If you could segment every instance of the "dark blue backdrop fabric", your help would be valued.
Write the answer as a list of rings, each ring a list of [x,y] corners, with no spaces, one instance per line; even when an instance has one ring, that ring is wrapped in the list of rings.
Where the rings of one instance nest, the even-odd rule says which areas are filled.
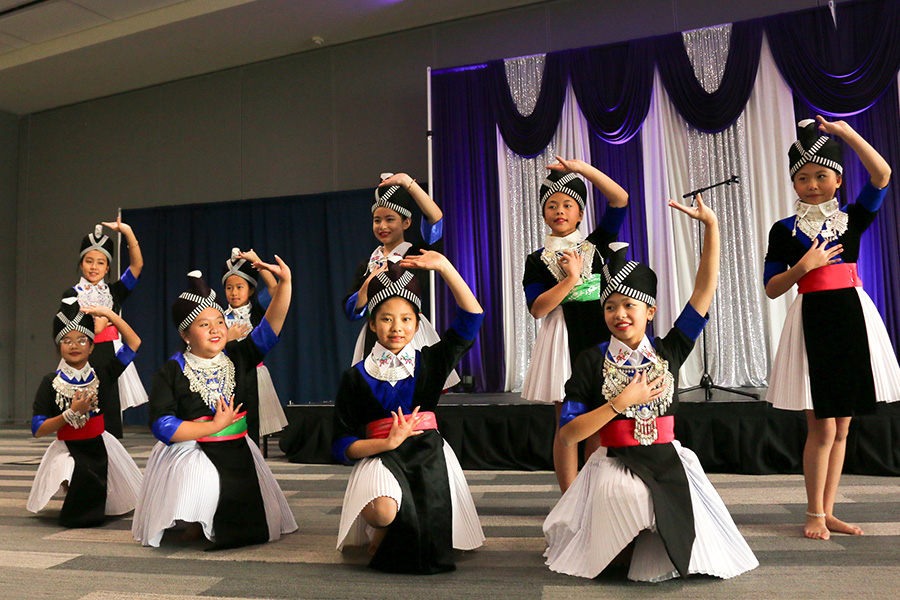
[[[136,329],[143,342],[136,360],[137,369],[149,393],[153,373],[180,347],[180,338],[171,319],[171,305],[187,284],[186,273],[197,268],[217,294],[222,294],[221,270],[233,247],[256,250],[264,261],[272,262],[276,253],[292,268],[293,279],[291,307],[278,344],[265,359],[282,403],[307,404],[333,401],[341,372],[350,365],[354,343],[363,321],[348,322],[340,306],[359,261],[366,259],[377,244],[371,229],[372,188],[345,192],[216,203],[123,210],[123,220],[132,226],[140,243],[146,265],[139,283],[124,306],[124,317]],[[147,410],[145,405],[125,412],[126,424],[147,424]]]

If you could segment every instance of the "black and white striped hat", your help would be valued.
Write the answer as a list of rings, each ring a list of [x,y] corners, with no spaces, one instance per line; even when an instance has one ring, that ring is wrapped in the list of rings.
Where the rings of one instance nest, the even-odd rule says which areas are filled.
[[[238,258],[240,252],[239,248],[233,248],[231,258],[227,260],[223,268],[222,281],[223,286],[231,275],[236,275],[244,279],[255,288],[257,287],[257,271],[253,268],[251,263],[244,258]]]
[[[820,135],[817,122],[811,119],[807,119],[799,122],[797,126],[798,138],[789,148],[790,176],[793,180],[794,175],[807,163],[814,163],[834,170],[839,175],[843,174],[841,149],[838,143],[829,137]]]
[[[633,261],[628,261],[626,256],[628,244],[623,242],[614,242],[608,246],[613,252],[609,260],[602,268],[602,288],[599,301],[604,302],[612,293],[617,292],[629,297],[643,302],[652,307],[656,305],[657,277],[654,271],[646,265]]]
[[[367,305],[369,315],[375,315],[377,307],[383,302],[394,296],[404,298],[414,305],[417,313],[421,311],[421,291],[420,284],[411,271],[405,269],[396,263],[388,261],[386,271],[381,273],[371,280],[368,286],[369,299]]]
[[[180,294],[172,307],[172,313],[173,321],[179,331],[185,331],[202,311],[210,307],[215,308],[224,314],[224,309],[218,301],[215,293],[202,278],[202,273],[198,270],[187,273],[190,281],[188,290]]]
[[[62,338],[72,331],[78,331],[84,334],[93,342],[94,336],[94,320],[92,316],[81,311],[76,297],[71,297],[63,298],[59,311],[55,316],[53,322],[53,331],[55,343],[60,344]]]
[[[373,214],[378,207],[386,207],[398,213],[404,218],[412,218],[412,210],[415,202],[408,190],[399,185],[391,185],[375,188],[375,200],[371,210]],[[382,178],[383,180],[393,175],[389,173],[383,173]]]
[[[112,263],[112,254],[114,250],[114,243],[108,236],[103,234],[103,226],[99,224],[95,226],[94,231],[83,238],[81,245],[80,258],[83,258],[88,252],[96,250],[104,254],[109,262]]]
[[[539,192],[539,201],[542,213],[548,199],[555,193],[561,192],[573,198],[579,205],[582,211],[584,210],[586,201],[587,193],[586,183],[575,173],[565,173],[553,170],[549,172],[547,176],[542,183]]]

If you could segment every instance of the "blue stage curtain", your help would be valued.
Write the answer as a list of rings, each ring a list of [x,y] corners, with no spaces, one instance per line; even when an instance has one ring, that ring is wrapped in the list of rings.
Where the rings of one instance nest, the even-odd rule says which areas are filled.
[[[580,108],[595,136],[607,142],[618,144],[629,141],[638,131],[648,112],[652,95],[653,75],[653,40],[638,40],[622,44],[580,49],[567,52],[571,82]]]
[[[856,2],[837,5],[836,24],[827,8],[777,16],[765,19],[765,29],[775,62],[788,85],[808,105],[835,115],[853,115],[869,108],[891,87],[897,87],[896,75],[900,67],[900,3],[896,0],[879,0],[870,2]]]
[[[662,81],[674,106],[690,125],[702,131],[710,133],[720,132],[733,124],[742,113],[755,83],[759,62],[762,37],[762,27],[759,21],[733,23],[730,41],[728,57],[720,85],[714,92],[706,92],[698,81],[684,46],[682,33],[678,33],[656,38],[656,61]]]
[[[475,345],[461,361],[460,373],[473,375],[477,391],[503,391],[505,383],[500,255],[499,249],[500,215],[496,136],[496,126],[491,114],[491,100],[488,81],[493,75],[487,67],[443,72],[432,77],[435,200],[441,207],[445,217],[444,241],[446,254],[472,289],[486,311],[485,319]],[[439,332],[451,323],[455,312],[455,300],[445,284],[437,282]]]
[[[253,248],[265,262],[272,262],[276,253],[292,268],[293,279],[291,307],[281,334],[281,341],[265,359],[282,403],[308,404],[333,401],[342,371],[350,366],[353,346],[362,322],[349,323],[340,307],[358,262],[368,257],[377,242],[371,231],[372,189],[345,192],[255,200],[123,210],[123,220],[132,225],[140,241],[145,263],[140,281],[124,306],[124,316],[142,338],[142,345],[135,362],[148,393],[154,372],[175,352],[181,350],[181,339],[171,319],[171,304],[187,286],[187,272],[198,268],[216,294],[223,294],[222,269],[233,247]],[[147,405],[127,410],[125,423],[147,425]]]
[[[565,53],[551,53],[546,56],[541,88],[535,108],[529,116],[523,116],[518,112],[509,87],[503,60],[492,61],[487,64],[486,72],[478,76],[479,81],[486,83],[488,95],[493,116],[507,145],[516,153],[525,157],[533,157],[542,152],[556,132],[565,99],[568,76]]]

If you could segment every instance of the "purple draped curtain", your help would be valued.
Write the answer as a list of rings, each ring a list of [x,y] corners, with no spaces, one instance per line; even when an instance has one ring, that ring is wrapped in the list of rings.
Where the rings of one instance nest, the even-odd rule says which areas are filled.
[[[551,53],[546,56],[541,87],[535,108],[529,116],[523,116],[519,113],[509,87],[503,60],[493,61],[487,64],[486,78],[493,115],[506,144],[515,152],[521,156],[532,157],[540,154],[549,143],[556,132],[565,99],[568,77],[565,53]]]
[[[446,225],[444,243],[445,253],[472,289],[486,311],[485,319],[475,345],[460,362],[459,375],[473,375],[477,391],[503,391],[505,384],[505,363],[504,358],[500,255],[496,243],[500,234],[500,210],[495,123],[491,115],[488,79],[490,75],[489,69],[478,68],[445,72],[432,78],[434,159],[436,167],[434,176],[435,198],[442,208]],[[438,313],[437,326],[439,333],[451,324],[456,311],[456,303],[445,283],[437,282]]]
[[[653,45],[651,40],[639,40],[626,43],[567,51],[570,78],[579,106],[594,134],[601,140],[616,144],[627,142],[638,132],[648,112],[652,95],[653,73]]]
[[[681,33],[664,36],[656,39],[656,61],[662,81],[674,106],[690,125],[702,131],[709,133],[717,133],[731,126],[742,113],[755,83],[759,62],[762,37],[762,27],[760,21],[748,21],[733,24],[731,33],[727,63],[718,89],[712,92],[706,92],[698,80],[686,51]]]
[[[853,115],[865,110],[874,104],[890,86],[896,87],[897,72],[900,67],[900,3],[896,0],[877,0],[837,5],[836,26],[829,10],[823,9],[772,17],[765,20],[765,29],[775,62],[788,85],[808,106],[819,107],[832,115]]]

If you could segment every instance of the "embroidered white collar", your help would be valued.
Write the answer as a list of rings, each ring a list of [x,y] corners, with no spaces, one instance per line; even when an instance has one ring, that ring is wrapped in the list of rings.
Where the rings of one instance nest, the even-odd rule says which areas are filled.
[[[408,344],[399,352],[395,354],[386,348],[377,341],[365,362],[365,369],[368,374],[376,379],[389,382],[393,385],[398,381],[415,375],[416,356],[412,342]]]
[[[585,239],[582,233],[577,229],[567,236],[560,237],[547,234],[544,241],[544,248],[553,252],[571,249],[575,248],[581,244]]]
[[[63,360],[58,369],[58,373],[63,376],[70,383],[77,384],[89,382],[93,377],[94,372],[89,362],[85,364],[85,366],[80,369],[75,369]]]
[[[403,242],[398,245],[386,256],[384,253],[384,246],[377,247],[370,256],[368,267],[368,272],[372,272],[377,268],[384,265],[386,261],[397,263],[401,260],[412,246],[411,242]]]
[[[113,308],[113,300],[109,286],[103,281],[93,284],[82,277],[79,282],[75,287],[79,304],[82,307],[94,305],[99,306],[103,306],[109,308]]]
[[[837,199],[833,198],[831,200],[815,205],[802,202],[798,198],[795,208],[796,219],[793,235],[796,235],[797,228],[812,240],[821,235],[825,241],[833,241],[847,231],[849,215],[841,210]]]
[[[624,343],[616,338],[612,338],[607,351],[609,359],[618,366],[624,366],[628,365],[635,366],[642,364],[644,358],[654,364],[658,363],[658,357],[648,337],[645,335],[637,349],[632,349]]]
[[[252,307],[252,303],[249,302],[241,307],[234,307],[228,306],[224,313],[226,317],[230,316],[234,319],[242,321],[249,320]]]

